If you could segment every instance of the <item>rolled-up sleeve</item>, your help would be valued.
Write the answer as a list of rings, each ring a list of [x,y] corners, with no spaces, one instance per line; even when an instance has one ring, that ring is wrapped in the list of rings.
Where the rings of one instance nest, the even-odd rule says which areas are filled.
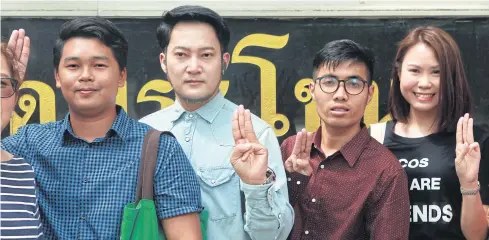
[[[265,185],[249,185],[241,182],[241,189],[244,193],[246,201],[245,205],[246,209],[245,218],[245,230],[252,239],[262,239],[266,240],[275,239],[286,239],[292,229],[294,218],[294,212],[292,207],[289,202],[287,184],[285,172],[282,161],[281,151],[276,136],[271,128],[267,127],[259,136],[259,140],[268,150],[269,155],[268,162],[268,166],[275,172],[276,176],[275,182]]]
[[[27,150],[27,140],[28,132],[30,125],[26,125],[19,128],[16,134],[10,136],[1,140],[1,148],[6,151],[14,155],[25,158],[27,160],[31,160],[26,155],[28,151]],[[30,161],[29,164],[31,164]]]
[[[186,214],[195,212],[199,212],[203,210],[201,199],[200,186],[196,175],[189,161],[175,138],[166,134],[162,134],[160,138],[157,167],[156,169],[154,183],[154,195],[157,214],[160,220]]]

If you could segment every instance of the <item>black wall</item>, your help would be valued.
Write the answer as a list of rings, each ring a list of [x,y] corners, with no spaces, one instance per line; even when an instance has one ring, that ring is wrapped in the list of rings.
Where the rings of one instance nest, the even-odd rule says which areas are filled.
[[[281,138],[295,133],[295,125],[302,126],[305,118],[304,108],[305,103],[299,101],[294,93],[295,84],[301,79],[310,78],[312,69],[312,57],[328,41],[345,38],[352,39],[373,49],[377,59],[374,78],[380,89],[378,111],[379,120],[385,116],[391,66],[395,53],[397,44],[410,29],[420,25],[433,25],[441,27],[453,36],[461,49],[476,108],[476,122],[482,122],[489,117],[489,18],[463,20],[447,19],[301,19],[283,20],[261,19],[228,19],[232,35],[229,50],[232,53],[237,43],[248,35],[259,33],[280,36],[290,34],[283,48],[275,49],[253,46],[244,48],[240,55],[260,57],[272,62],[276,69],[276,92],[265,93],[271,96],[275,94],[277,113],[285,114],[290,122],[290,128]],[[159,51],[155,36],[155,30],[159,23],[159,19],[111,19],[127,36],[129,43],[127,109],[130,115],[136,118],[140,118],[159,109],[161,105],[156,102],[136,103],[137,95],[144,84],[153,79],[167,79],[160,68],[158,59]],[[10,32],[14,29],[25,28],[31,39],[31,55],[26,79],[41,81],[51,86],[55,93],[55,110],[55,119],[61,119],[67,111],[67,105],[60,92],[54,85],[52,54],[52,49],[60,27],[66,19],[3,18],[1,24],[2,35],[8,39]],[[223,79],[231,81],[226,97],[235,102],[243,104],[257,115],[261,115],[261,92],[270,90],[261,88],[260,68],[256,65],[244,63],[231,63]],[[39,102],[49,100],[30,89],[22,92],[31,93],[38,101],[36,110],[29,119],[29,123],[40,122]],[[173,92],[163,94],[151,90],[148,95],[163,95],[173,99]],[[22,117],[25,113],[19,108],[16,112]],[[9,135],[7,129],[3,135]]]

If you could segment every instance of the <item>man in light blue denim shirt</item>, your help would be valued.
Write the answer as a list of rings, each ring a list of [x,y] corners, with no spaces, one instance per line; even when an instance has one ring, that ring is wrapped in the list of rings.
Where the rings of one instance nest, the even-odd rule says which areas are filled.
[[[225,99],[218,89],[223,74],[230,60],[230,55],[227,51],[230,34],[225,22],[218,14],[207,8],[196,6],[182,6],[171,10],[163,15],[163,23],[157,28],[157,38],[162,51],[160,58],[161,67],[167,75],[176,95],[176,102],[172,106],[144,117],[140,120],[159,130],[169,130],[176,136],[200,179],[203,205],[209,212],[208,239],[217,240],[276,239],[285,240],[293,227],[294,212],[288,200],[286,180],[279,144],[273,130],[262,120],[243,108]],[[241,199],[240,190],[244,193],[245,199]],[[244,200],[245,210],[241,205]]]

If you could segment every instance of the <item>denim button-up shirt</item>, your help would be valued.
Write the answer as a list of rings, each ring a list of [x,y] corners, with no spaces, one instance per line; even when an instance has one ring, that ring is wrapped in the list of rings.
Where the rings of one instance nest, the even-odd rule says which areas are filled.
[[[186,112],[178,102],[169,107],[149,115],[139,120],[159,130],[171,131],[176,137],[200,179],[203,205],[209,212],[208,239],[216,240],[275,239],[286,239],[292,227],[294,214],[293,209],[288,201],[288,193],[285,174],[278,142],[273,130],[262,120],[252,114],[253,127],[261,144],[268,148],[269,154],[268,165],[276,173],[276,179],[274,183],[263,185],[249,185],[242,182],[230,163],[230,158],[235,144],[232,134],[232,117],[237,105],[226,99],[219,93],[204,106],[193,112]],[[240,190],[244,192],[246,212],[243,217],[241,206]]]

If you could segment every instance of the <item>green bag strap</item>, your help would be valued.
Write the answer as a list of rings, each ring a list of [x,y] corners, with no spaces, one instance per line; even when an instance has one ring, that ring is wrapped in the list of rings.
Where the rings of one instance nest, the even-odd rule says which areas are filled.
[[[171,133],[167,131],[163,132],[152,129],[145,136],[141,153],[141,156],[139,170],[138,182],[135,201],[136,207],[141,199],[153,200],[154,196],[153,189],[153,183],[157,160],[157,156],[159,148],[159,142],[161,134],[168,134],[174,137]]]

